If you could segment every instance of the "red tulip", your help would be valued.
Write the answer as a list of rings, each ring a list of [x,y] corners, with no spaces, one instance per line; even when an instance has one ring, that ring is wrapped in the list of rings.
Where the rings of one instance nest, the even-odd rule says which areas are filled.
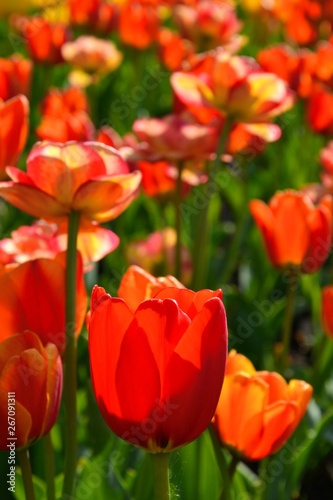
[[[20,55],[14,55],[5,59],[4,58],[0,59],[0,99],[6,100],[21,94],[29,97],[32,73],[32,61],[23,59]]]
[[[259,200],[253,200],[250,204],[250,209],[263,237],[267,252],[272,264],[277,267],[289,265],[301,266],[303,271],[309,273],[317,271],[326,259],[330,251],[331,243],[332,214],[324,202],[315,207],[310,198],[305,193],[289,190],[276,193],[267,205]]]
[[[29,122],[29,103],[26,97],[22,95],[19,95],[5,102],[0,99],[0,179],[3,179],[7,177],[5,170],[5,167],[10,164],[15,165],[18,160],[20,155],[24,149],[28,134]]]
[[[49,432],[53,426],[57,418],[60,405],[62,389],[62,367],[61,360],[55,345],[49,342],[44,348],[38,336],[30,332],[15,334],[0,343],[0,426],[2,430],[0,437],[0,449],[8,452],[8,445],[14,441],[16,449],[29,446],[35,441]],[[9,416],[9,404],[15,415],[14,431],[15,441],[11,439],[12,435],[6,432],[10,425]]]
[[[29,330],[37,334],[44,346],[50,342],[56,345],[60,352],[64,352],[65,344],[65,277],[66,271],[64,254],[60,254],[54,260],[46,259],[38,259],[24,263],[11,269],[4,270],[0,276],[0,314],[1,320],[0,341],[7,339],[16,333],[20,333]],[[82,327],[86,312],[87,300],[82,271],[82,265],[79,261],[77,276],[77,287],[76,331],[72,334],[78,336]]]
[[[30,55],[33,60],[39,63],[55,64],[63,62],[61,51],[62,45],[71,38],[71,34],[69,28],[65,25],[61,23],[53,23],[44,18],[36,16],[30,19],[21,19],[20,27],[25,37]]]
[[[50,89],[42,103],[42,120],[36,131],[37,137],[42,140],[49,140],[58,142],[79,141],[88,141],[93,139],[95,132],[94,126],[88,114],[88,102],[86,97],[80,89],[73,87],[65,90],[54,89]]]
[[[145,49],[151,45],[157,39],[159,26],[159,19],[156,7],[146,5],[141,1],[126,0],[124,4],[121,8],[119,19],[119,36],[123,43],[134,47],[137,49]]]
[[[165,288],[152,299],[142,302],[133,314],[124,300],[110,297],[103,289],[96,286],[92,292],[89,334],[89,346],[91,371],[94,390],[101,413],[109,426],[119,437],[152,453],[168,452],[195,439],[205,430],[214,414],[224,376],[227,345],[227,328],[225,312],[220,293],[206,290],[195,293],[187,289]]]
[[[27,160],[27,174],[13,167],[7,168],[7,172],[13,181],[0,183],[0,195],[15,206],[33,216],[57,222],[68,216],[71,211],[80,212],[84,218],[101,222],[107,221],[119,215],[131,202],[137,194],[141,178],[141,173],[137,172],[130,173],[127,164],[116,150],[98,143],[83,143],[69,142],[64,144],[48,142],[36,143]]]

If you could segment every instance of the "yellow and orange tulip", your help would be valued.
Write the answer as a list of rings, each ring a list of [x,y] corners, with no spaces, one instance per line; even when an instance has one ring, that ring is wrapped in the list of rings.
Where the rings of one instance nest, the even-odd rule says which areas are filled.
[[[130,173],[128,165],[116,150],[100,143],[84,143],[74,142],[62,143],[42,142],[35,145],[28,156],[26,173],[14,167],[10,167],[6,170],[12,181],[0,183],[0,196],[18,208],[36,217],[57,222],[65,218],[73,211],[80,212],[84,218],[100,222],[107,221],[117,216],[128,206],[138,193],[141,177],[139,172]]]

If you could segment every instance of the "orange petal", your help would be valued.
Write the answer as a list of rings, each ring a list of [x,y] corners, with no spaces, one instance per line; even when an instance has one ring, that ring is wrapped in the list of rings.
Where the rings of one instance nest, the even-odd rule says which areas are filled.
[[[101,222],[107,221],[119,215],[131,202],[137,196],[141,178],[141,172],[132,172],[134,173],[108,177],[98,180],[88,182],[80,188],[76,194],[72,209],[83,213],[85,217]]]
[[[70,210],[49,195],[32,186],[29,186],[12,182],[2,182],[0,185],[0,196],[17,208],[37,218],[43,218],[47,220],[58,221],[69,214]]]
[[[274,218],[270,207],[260,200],[252,200],[250,203],[250,210],[262,235],[267,253],[273,265],[280,265],[278,258],[275,241],[274,234]]]

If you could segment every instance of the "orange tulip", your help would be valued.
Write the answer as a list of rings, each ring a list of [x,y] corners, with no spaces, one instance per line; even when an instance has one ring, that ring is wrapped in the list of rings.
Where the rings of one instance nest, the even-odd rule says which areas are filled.
[[[91,302],[91,317],[89,329],[89,346],[91,373],[94,391],[101,412],[107,424],[121,438],[152,453],[169,452],[197,438],[208,426],[214,414],[224,378],[227,343],[227,327],[224,307],[219,293],[206,290],[195,293],[186,289],[164,288],[152,299],[141,302],[134,314],[123,299],[109,297],[103,289],[96,286],[93,291]]]
[[[324,331],[327,335],[333,339],[333,286],[330,285],[323,288],[322,293],[322,323]]]
[[[226,366],[226,373],[223,387],[213,421],[214,428],[222,444],[232,449],[236,453],[249,460],[260,460],[278,451],[290,437],[303,417],[312,394],[312,387],[304,381],[292,380],[288,384],[279,373],[264,371],[256,371],[253,365],[245,356],[238,354],[233,350],[229,353]]]
[[[6,59],[0,58],[0,99],[6,100],[21,94],[29,97],[30,91],[32,72],[32,62],[24,59],[19,55],[14,55]]]
[[[49,342],[44,348],[36,334],[29,332],[14,335],[0,343],[0,426],[2,430],[0,437],[0,450],[7,451],[11,443],[15,443],[15,449],[29,446],[35,441],[49,432],[57,419],[61,399],[63,374],[61,360],[55,345]],[[9,404],[14,415],[15,440],[11,439],[12,436],[8,433],[10,423],[9,418]]]
[[[56,345],[62,354],[65,347],[65,278],[66,270],[64,254],[60,254],[54,260],[46,259],[38,259],[24,263],[16,267],[3,270],[0,279],[0,312],[1,320],[0,341],[4,340],[16,333],[20,333],[26,330],[30,330],[37,334],[44,346],[50,342]],[[76,331],[72,334],[78,335],[82,327],[86,312],[87,300],[82,271],[82,265],[79,261],[77,276],[77,294]]]
[[[128,166],[119,153],[114,149],[96,142],[86,143],[69,142],[64,144],[48,142],[43,142],[35,145],[29,155],[27,161],[27,174],[13,167],[7,168],[7,172],[13,181],[0,183],[0,195],[15,206],[33,216],[57,222],[68,216],[71,211],[81,212],[83,218],[102,222],[107,221],[117,216],[128,206],[138,193],[141,176],[139,172],[130,173]]]
[[[36,131],[37,137],[42,140],[49,140],[58,142],[79,141],[88,141],[93,139],[95,132],[94,126],[88,114],[88,102],[86,97],[80,89],[72,87],[65,90],[55,89],[50,89],[42,103],[42,120]]]
[[[124,274],[120,283],[118,291],[118,297],[124,299],[128,307],[134,312],[143,300],[152,299],[158,292],[167,287],[184,288],[184,285],[171,275],[156,278],[148,272],[136,265],[131,265]]]
[[[16,164],[25,146],[28,134],[29,124],[29,103],[26,97],[22,95],[20,95],[4,102],[0,99],[0,179],[3,179],[7,177],[5,170],[5,167],[10,164]]]
[[[67,247],[67,224],[62,224],[60,227],[56,224],[40,220],[29,226],[22,226],[11,233],[11,238],[6,238],[0,241],[0,263],[4,265],[21,263],[39,258],[46,258],[53,259],[61,252],[66,251]],[[116,248],[119,244],[119,238],[111,231],[103,228],[96,223],[84,220],[80,227],[78,235],[77,247],[81,255],[85,272],[92,269],[92,263],[97,262]]]
[[[264,240],[266,250],[272,264],[277,267],[292,265],[301,266],[303,271],[309,273],[317,271],[326,259],[329,253],[331,245],[331,239],[332,215],[325,203],[320,203],[316,208],[306,193],[289,190],[276,193],[267,205],[259,200],[253,200],[250,204],[250,209]]]

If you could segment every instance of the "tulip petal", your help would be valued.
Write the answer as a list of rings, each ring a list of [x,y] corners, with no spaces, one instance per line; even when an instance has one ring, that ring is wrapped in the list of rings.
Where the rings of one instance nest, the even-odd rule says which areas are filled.
[[[224,307],[221,300],[216,297],[208,300],[191,324],[178,343],[167,367],[165,381],[164,397],[174,406],[175,410],[171,413],[163,424],[164,430],[163,434],[170,437],[169,446],[176,447],[191,441],[202,433],[213,416],[216,408],[221,390],[224,375],[227,352],[227,327]],[[205,401],[204,406],[201,401]]]
[[[28,442],[32,424],[32,419],[30,413],[15,399],[15,435],[16,441],[12,440],[15,444],[15,448],[19,448],[25,446]],[[3,430],[8,428],[8,391],[2,389],[0,381],[0,428]],[[6,432],[2,431],[0,434],[0,450],[8,451],[8,446],[11,442],[10,437]],[[11,392],[13,389],[13,385],[10,390]]]
[[[132,265],[127,270],[123,276],[118,290],[118,297],[119,297],[125,300],[129,308],[134,312],[137,308],[141,302],[148,298],[147,295],[147,285],[152,282],[153,276],[138,266]]]
[[[37,144],[30,153],[27,160],[27,170],[28,174],[34,181],[38,188],[55,198],[61,203],[67,206],[71,204],[74,196],[79,187],[92,178],[106,174],[105,165],[101,157],[90,147],[86,143],[70,142],[64,144],[60,143],[43,142]]]
[[[264,409],[262,416],[253,416],[253,422],[257,419],[263,419],[263,426],[260,435],[258,435],[257,440],[251,444],[245,452],[245,455],[254,460],[259,460],[277,451],[287,440],[290,436],[292,432],[296,427],[297,423],[297,406],[294,402],[281,401]],[[248,426],[253,425],[252,421],[249,421]]]
[[[90,181],[80,187],[75,196],[73,204],[73,210],[81,212],[88,218],[101,222],[106,221],[120,214],[130,203],[138,193],[139,186],[141,181],[141,172],[134,172],[131,174],[118,175],[110,178],[106,177],[99,180]]]
[[[8,165],[15,164],[25,145],[27,139],[28,133],[29,102],[25,96],[19,95],[5,102],[6,103],[0,102],[0,121],[1,125],[0,130],[0,170],[2,170]]]
[[[0,381],[0,388],[4,391],[11,392],[15,387],[15,398],[30,414],[32,418],[32,423],[29,436],[34,438],[40,436],[40,432],[43,426],[43,420],[47,404],[46,381],[46,372],[47,368],[46,361],[43,356],[35,349],[29,349],[24,351],[19,355],[10,358],[2,371]],[[29,390],[32,386],[34,390]]]
[[[12,335],[4,340],[1,341],[0,348],[0,373],[1,373],[5,365],[10,357],[19,355],[22,351],[31,348],[35,349],[39,352],[42,352],[42,344],[38,336],[31,332],[27,331],[27,332]]]
[[[246,373],[250,375],[255,375],[256,371],[251,361],[243,355],[239,354],[234,350],[231,350],[228,355],[226,367],[226,375],[231,375],[241,371]]]
[[[306,254],[310,241],[310,233],[306,221],[311,208],[306,202],[303,195],[292,191],[286,191],[277,194],[271,202],[270,205],[274,218],[274,237],[275,253],[278,264],[282,265],[289,264],[300,265]],[[293,217],[289,216],[293,213]]]
[[[214,425],[217,427],[221,439],[247,456],[251,448],[258,439],[262,430],[263,420],[263,411],[268,399],[268,385],[258,378],[253,378],[245,373],[240,372],[225,377],[221,394],[216,413]]]
[[[0,294],[0,313],[2,318],[1,339],[5,339],[14,333],[22,333],[26,330],[30,330],[39,335],[44,345],[51,340],[61,348],[65,347],[58,344],[64,342],[65,315],[64,304],[64,273],[58,263],[48,259],[40,259],[31,262],[27,262],[7,272],[1,277]]]
[[[91,316],[89,324],[89,347],[91,374],[93,386],[100,409],[105,420],[113,430],[119,420],[121,426],[122,412],[116,388],[116,372],[122,344],[124,336],[134,318],[131,312],[123,300],[111,297],[107,294],[103,295],[101,289],[98,287],[94,289],[92,297],[92,303],[94,308],[91,312]],[[120,431],[124,432],[122,426]]]
[[[332,214],[328,207],[322,204],[309,213],[307,220],[310,232],[310,240],[306,255],[303,261],[302,266],[305,272],[310,273],[317,271],[325,261],[327,258],[331,249],[332,235]]]
[[[265,246],[266,250],[273,265],[279,265],[278,257],[276,253],[274,234],[274,220],[273,215],[271,210],[265,203],[260,200],[252,200],[249,205],[251,213],[255,220],[261,233]]]
[[[17,184],[13,182],[2,182],[0,185],[0,196],[17,208],[35,217],[47,220],[57,221],[65,216],[68,216],[70,209],[59,202],[54,198],[35,187],[23,184]]]

